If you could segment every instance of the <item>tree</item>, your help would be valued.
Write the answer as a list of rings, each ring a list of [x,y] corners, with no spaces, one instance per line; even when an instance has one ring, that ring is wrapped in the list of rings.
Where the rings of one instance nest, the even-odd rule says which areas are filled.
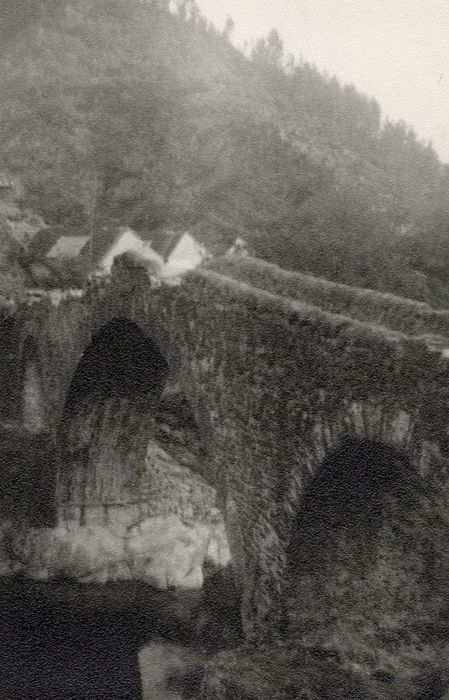
[[[112,237],[117,223],[147,230],[157,226],[193,229],[203,235],[211,249],[223,250],[241,235],[259,255],[292,269],[305,270],[344,282],[425,295],[425,278],[443,286],[447,270],[445,202],[449,201],[449,178],[430,145],[421,143],[411,128],[402,122],[382,121],[378,102],[301,60],[284,67],[283,43],[276,29],[258,41],[248,60],[228,41],[233,24],[230,17],[223,32],[216,31],[200,14],[194,0],[76,0],[42,0],[31,2],[6,0],[4,20],[14,40],[5,42],[0,62],[2,97],[0,104],[0,159],[3,167],[21,176],[26,189],[25,206],[45,219],[48,224],[81,233],[92,226],[94,205],[96,226]],[[433,261],[431,249],[440,251]],[[169,12],[174,3],[179,12]]]
[[[230,37],[234,29],[235,25],[234,21],[231,17],[227,17],[223,33],[225,37]]]
[[[341,191],[333,184],[329,184],[322,191],[306,199],[302,206],[298,207],[295,218],[277,232],[276,246],[270,246],[270,238],[264,238],[257,247],[257,254],[285,268],[314,274],[346,284],[376,288],[386,284],[389,278],[391,257],[388,250],[388,237],[384,221],[370,209],[369,203],[363,197],[352,191]]]

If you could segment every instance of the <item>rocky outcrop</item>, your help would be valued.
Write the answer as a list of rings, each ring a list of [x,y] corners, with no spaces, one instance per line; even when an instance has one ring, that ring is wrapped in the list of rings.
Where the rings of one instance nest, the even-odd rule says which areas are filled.
[[[358,669],[342,668],[331,655],[327,656],[324,649],[305,649],[291,642],[287,644],[272,645],[259,649],[243,648],[218,654],[206,664],[199,697],[205,700],[349,700],[429,700],[433,698],[446,698],[444,692],[448,685],[449,679],[446,671],[435,672],[418,663],[410,675],[402,677],[380,672],[368,674]]]
[[[221,512],[214,506],[215,492],[197,475],[179,463],[154,442],[149,442],[141,481],[145,484],[146,503],[109,506],[91,504],[84,507],[84,525],[77,518],[67,518],[67,511],[60,513],[57,527],[35,527],[25,524],[18,526],[13,520],[3,521],[0,531],[0,575],[21,574],[36,580],[65,577],[87,583],[123,580],[136,580],[146,582],[159,589],[197,589],[202,587],[204,566],[209,571],[214,571],[229,564],[230,554]]]
[[[146,582],[160,589],[174,588],[189,589],[201,588],[203,583],[203,566],[207,561],[217,568],[229,562],[229,557],[222,525],[184,524],[176,515],[147,519],[129,530],[121,533],[112,527],[96,526],[82,526],[72,530],[62,526],[55,528],[37,528],[17,527],[10,521],[2,524],[0,536],[0,575],[21,574],[36,580],[43,580],[55,577],[68,577],[87,583],[121,580],[138,580]]]
[[[10,561],[27,575],[36,578],[67,576],[81,581],[96,582],[130,579],[144,581],[158,588],[202,588],[203,566],[209,573],[229,564],[230,556],[222,515],[215,505],[216,492],[198,473],[203,454],[200,437],[189,405],[178,386],[170,384],[154,407],[154,414],[145,418],[146,394],[142,400],[143,408],[134,396],[141,383],[134,365],[126,366],[128,355],[124,350],[114,366],[116,371],[109,384],[110,394],[106,396],[95,393],[98,376],[93,375],[79,387],[75,384],[76,401],[67,409],[63,427],[64,460],[59,470],[57,528],[51,531],[28,530],[20,534],[10,529]],[[135,384],[130,385],[130,396],[119,396],[129,376]]]
[[[193,650],[185,647],[172,645],[159,641],[154,641],[139,651],[139,666],[141,674],[143,700],[149,700],[156,697],[160,700],[180,700],[186,697],[197,697],[200,683],[205,655],[198,650]]]

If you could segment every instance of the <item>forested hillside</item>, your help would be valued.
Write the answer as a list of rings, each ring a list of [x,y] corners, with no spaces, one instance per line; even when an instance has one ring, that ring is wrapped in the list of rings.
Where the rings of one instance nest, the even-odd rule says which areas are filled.
[[[254,253],[285,268],[306,271],[347,283],[383,289],[449,307],[449,167],[441,165],[431,146],[423,143],[405,123],[383,122],[379,104],[303,62],[287,61],[276,30],[258,42],[248,57],[236,50],[230,41],[231,23],[221,32],[210,26],[191,0],[178,0],[176,9],[159,0],[3,0],[1,34],[0,170],[19,176],[24,186],[23,206],[41,215],[49,226],[61,226],[69,231],[112,230],[118,222],[143,230],[166,225],[191,229],[215,251],[222,251],[240,234]]]

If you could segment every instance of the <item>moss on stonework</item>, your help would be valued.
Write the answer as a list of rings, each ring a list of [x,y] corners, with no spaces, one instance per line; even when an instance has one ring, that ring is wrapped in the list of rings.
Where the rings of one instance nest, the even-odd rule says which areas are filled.
[[[419,334],[428,332],[445,335],[449,334],[449,311],[436,311],[427,304],[373,290],[357,288],[300,273],[286,271],[273,264],[247,257],[235,257],[219,258],[208,264],[207,268],[279,295],[303,301],[335,313],[343,314],[360,320],[383,325],[412,334]]]
[[[433,670],[424,662],[418,663],[409,675],[399,676],[379,668],[368,674],[355,668],[343,667],[333,655],[322,648],[305,650],[291,639],[290,644],[267,646],[262,649],[243,648],[222,653],[213,658],[206,666],[200,696],[204,700],[427,700],[441,698],[449,683],[449,675],[443,670]]]

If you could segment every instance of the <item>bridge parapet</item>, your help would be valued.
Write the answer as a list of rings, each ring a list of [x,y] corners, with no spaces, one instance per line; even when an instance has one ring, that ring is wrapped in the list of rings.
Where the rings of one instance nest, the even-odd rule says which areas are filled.
[[[412,335],[432,334],[449,336],[449,311],[434,309],[427,304],[389,294],[367,289],[357,288],[296,272],[290,272],[282,269],[275,265],[250,257],[230,257],[213,260],[207,265],[209,269],[278,295],[305,302],[336,314],[341,314],[365,322],[383,326]]]

